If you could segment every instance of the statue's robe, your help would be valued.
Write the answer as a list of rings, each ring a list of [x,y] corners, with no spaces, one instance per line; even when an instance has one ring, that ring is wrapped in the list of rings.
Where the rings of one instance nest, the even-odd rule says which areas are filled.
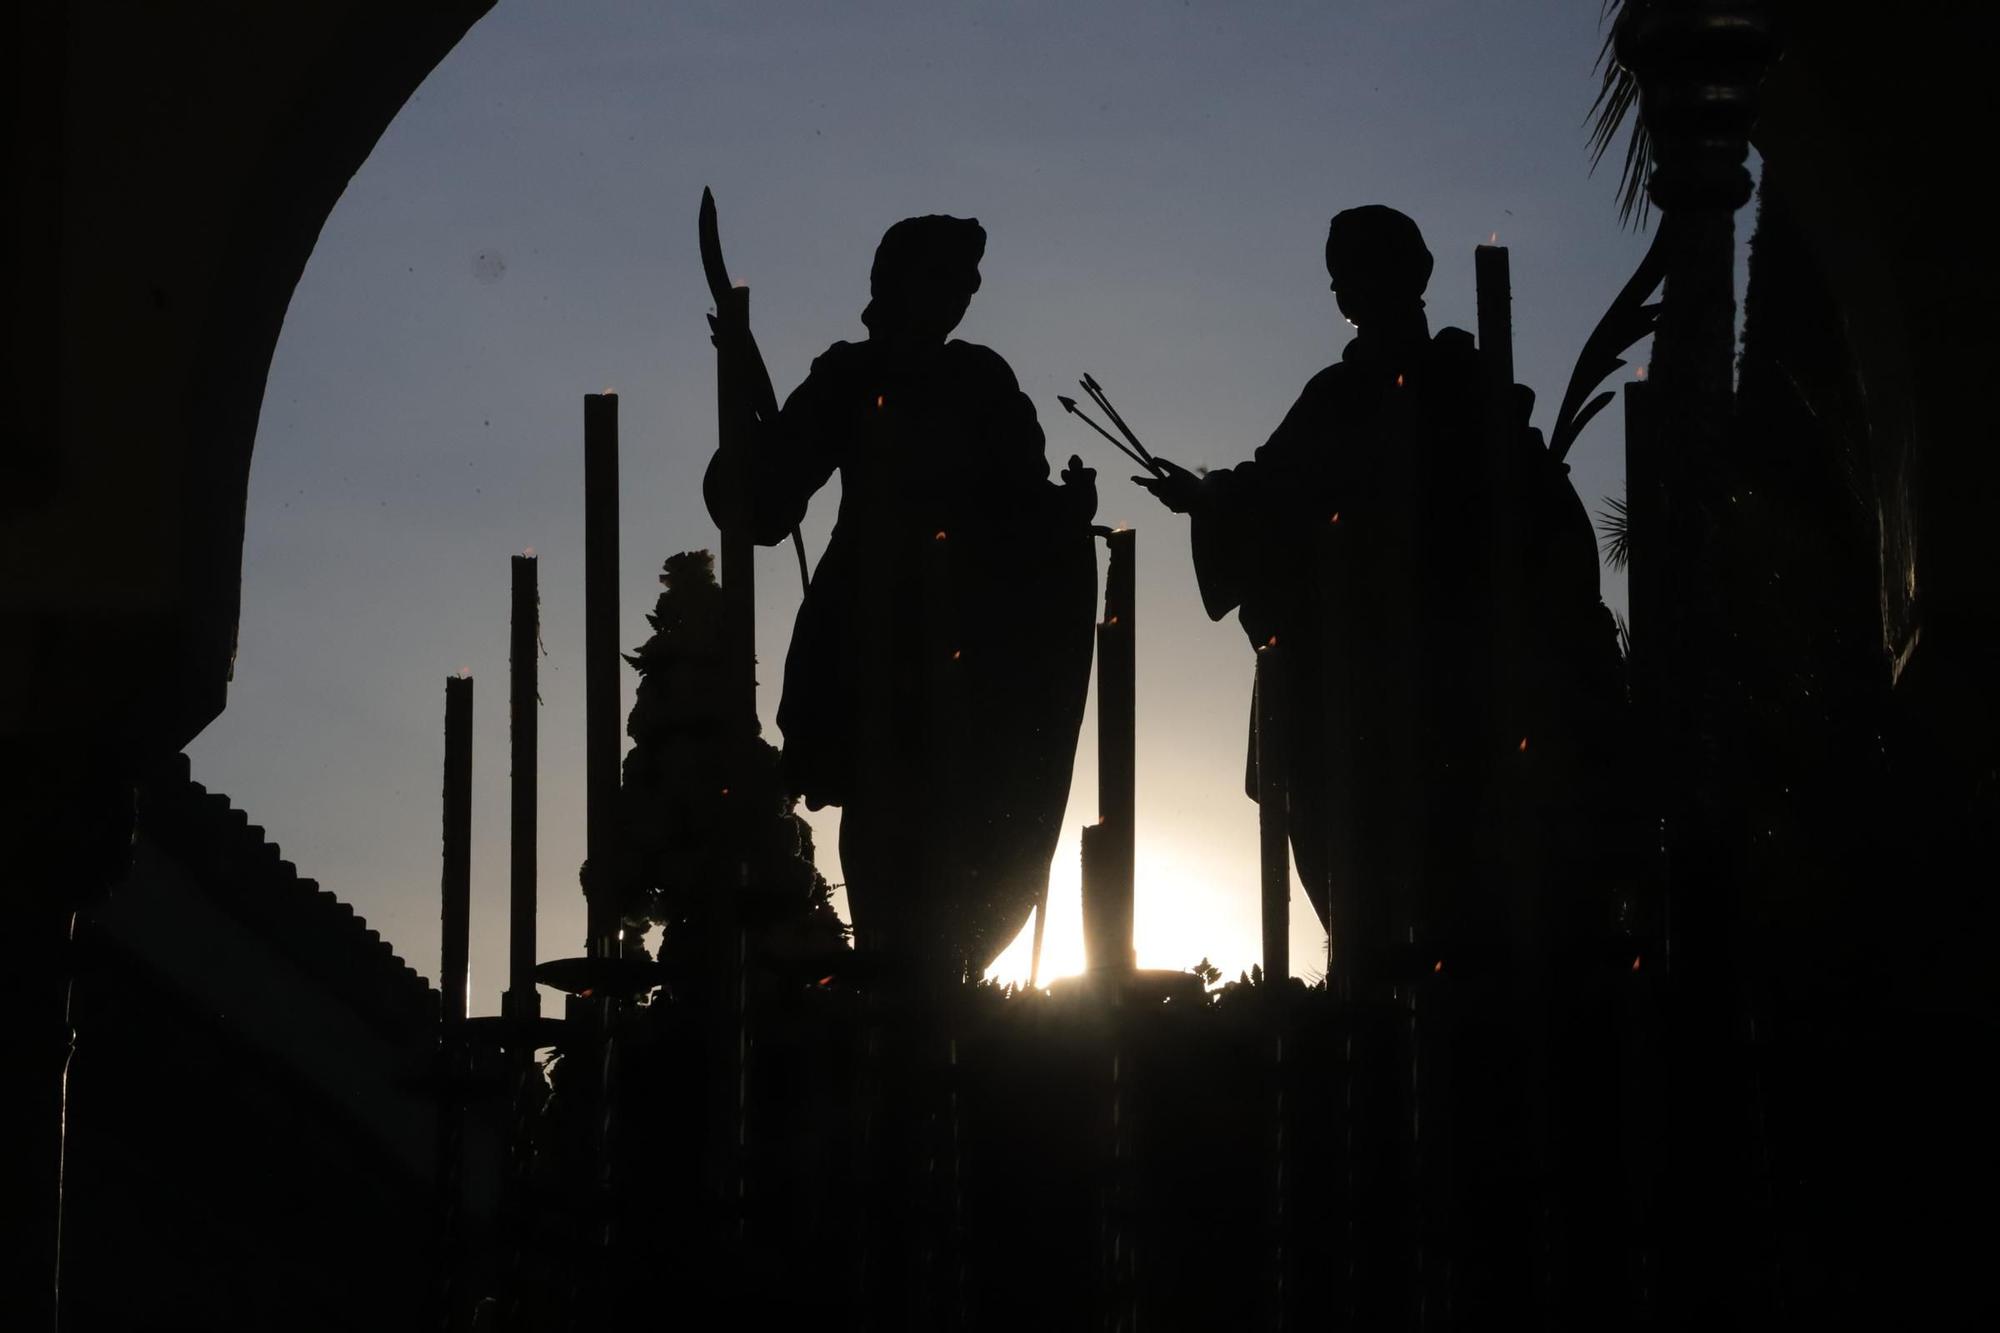
[[[829,347],[759,441],[745,497],[756,542],[784,541],[817,490],[840,472],[839,518],[795,622],[778,716],[787,782],[812,807],[842,805],[841,854],[850,907],[861,940],[983,971],[1022,927],[1045,885],[1068,794],[1092,651],[1096,570],[1088,502],[1071,487],[1053,485],[1035,410],[1002,357],[985,347],[958,341],[897,357],[873,341]]]
[[[1595,532],[1561,465],[1520,418],[1504,437],[1506,497],[1496,497],[1485,455],[1479,354],[1469,333],[1450,328],[1398,351],[1355,338],[1339,362],[1316,375],[1253,461],[1208,474],[1191,516],[1194,559],[1205,610],[1216,620],[1234,609],[1253,647],[1277,639],[1282,651],[1293,855],[1320,920],[1358,935],[1361,951],[1388,946],[1391,924],[1418,920],[1434,935],[1495,929],[1507,907],[1481,892],[1500,831],[1486,824],[1492,784],[1538,774],[1531,817],[1567,837],[1575,820],[1589,821],[1586,786],[1602,780],[1623,704],[1616,624],[1600,600]],[[1491,575],[1496,501],[1510,507],[1523,596],[1517,606],[1496,606]],[[1493,706],[1494,653],[1515,643],[1518,687],[1505,709]],[[1329,800],[1330,753],[1343,743],[1353,775],[1353,799],[1337,810]],[[1325,711],[1329,681],[1349,680],[1352,732],[1335,737]],[[1339,601],[1322,588],[1321,552],[1337,514],[1339,574]],[[1330,887],[1330,848],[1344,846],[1351,882]],[[1257,794],[1254,704],[1248,790]]]

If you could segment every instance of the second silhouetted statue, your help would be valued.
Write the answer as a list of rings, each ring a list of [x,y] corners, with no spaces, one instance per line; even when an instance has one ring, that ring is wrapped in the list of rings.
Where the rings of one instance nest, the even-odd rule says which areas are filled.
[[[1429,330],[1423,298],[1434,262],[1413,220],[1391,208],[1367,205],[1332,218],[1325,256],[1340,310],[1358,331],[1338,362],[1315,376],[1253,460],[1198,476],[1161,459],[1164,476],[1133,479],[1192,520],[1193,558],[1205,610],[1215,620],[1235,609],[1252,646],[1283,646],[1291,845],[1306,890],[1352,966],[1403,941],[1411,924],[1432,936],[1494,937],[1503,907],[1491,864],[1496,830],[1481,825],[1492,783],[1518,783],[1531,741],[1549,818],[1572,824],[1589,818],[1559,806],[1585,784],[1622,689],[1615,625],[1600,601],[1594,531],[1565,474],[1526,422],[1533,394],[1515,385],[1499,431],[1483,418],[1481,352],[1464,329]],[[1499,606],[1488,573],[1504,540],[1523,571],[1520,601]],[[1489,688],[1499,653],[1519,654],[1518,687],[1499,710]],[[1334,736],[1324,709],[1329,680],[1345,680],[1346,734]],[[1348,796],[1335,801],[1332,762],[1349,764]],[[1329,847],[1346,845],[1346,874],[1329,865]],[[1321,543],[1338,540],[1335,562]]]
[[[760,545],[784,541],[815,494],[838,470],[842,490],[837,523],[796,619],[778,715],[788,783],[813,808],[841,805],[841,860],[858,943],[978,976],[1019,931],[1046,883],[1065,805],[1088,681],[1095,591],[1094,474],[1075,461],[1053,485],[1035,410],[1005,360],[988,348],[950,338],[978,287],[986,234],[975,220],[933,215],[899,221],[883,237],[874,260],[864,342],[836,342],[822,355],[744,460],[717,454],[704,487],[717,522],[745,522]]]

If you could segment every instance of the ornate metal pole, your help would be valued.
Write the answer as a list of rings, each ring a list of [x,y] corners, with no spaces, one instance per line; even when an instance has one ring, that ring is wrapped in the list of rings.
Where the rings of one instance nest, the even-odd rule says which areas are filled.
[[[1738,969],[1731,952],[1737,908],[1740,829],[1727,781],[1738,732],[1729,710],[1731,643],[1725,610],[1730,571],[1721,566],[1718,521],[1729,487],[1734,345],[1734,213],[1750,199],[1753,184],[1745,165],[1756,90],[1777,49],[1771,13],[1755,0],[1659,0],[1632,11],[1618,35],[1617,55],[1640,81],[1642,116],[1656,155],[1648,190],[1670,232],[1665,291],[1651,360],[1651,444],[1674,455],[1659,503],[1660,623],[1647,629],[1659,712],[1650,729],[1659,739],[1669,932],[1666,945],[1668,1105],[1661,1277],[1668,1318],[1703,1318],[1746,1296],[1768,1287],[1752,1269],[1745,1237],[1727,1221],[1740,1216],[1748,1154],[1740,1110],[1745,1051],[1736,1028]]]

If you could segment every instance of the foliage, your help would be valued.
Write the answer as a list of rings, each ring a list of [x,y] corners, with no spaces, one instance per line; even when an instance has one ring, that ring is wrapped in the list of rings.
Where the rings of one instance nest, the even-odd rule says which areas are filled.
[[[1601,15],[1607,30],[1594,71],[1601,75],[1601,86],[1590,110],[1593,121],[1589,141],[1593,174],[1628,118],[1632,123],[1620,178],[1620,221],[1642,228],[1649,219],[1650,204],[1645,187],[1652,168],[1652,148],[1643,118],[1633,114],[1640,95],[1636,76],[1616,60],[1616,40],[1624,25],[1641,12],[1648,0],[1605,0]]]
[[[625,761],[621,792],[618,891],[627,927],[664,926],[661,953],[678,992],[699,984],[725,910],[751,933],[761,954],[806,961],[844,947],[846,929],[831,904],[830,888],[814,867],[811,833],[783,788],[778,751],[732,714],[730,681],[722,644],[722,597],[708,552],[686,552],[666,560],[659,599],[647,620],[655,633],[627,660],[641,675],[627,729],[635,744]]]
[[[1601,538],[1600,546],[1605,558],[1614,570],[1624,572],[1629,560],[1629,518],[1626,498],[1605,497],[1598,515]]]

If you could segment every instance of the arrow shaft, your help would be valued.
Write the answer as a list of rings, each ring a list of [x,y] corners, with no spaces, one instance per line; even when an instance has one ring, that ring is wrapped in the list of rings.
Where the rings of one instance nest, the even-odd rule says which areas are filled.
[[[1066,405],[1066,410],[1080,419],[1136,464],[1149,470],[1157,475],[1158,469],[1149,459],[1141,457],[1087,414],[1076,407]]]
[[[1099,384],[1092,376],[1086,375],[1080,383],[1142,458],[1150,463],[1152,456],[1111,403]]]

